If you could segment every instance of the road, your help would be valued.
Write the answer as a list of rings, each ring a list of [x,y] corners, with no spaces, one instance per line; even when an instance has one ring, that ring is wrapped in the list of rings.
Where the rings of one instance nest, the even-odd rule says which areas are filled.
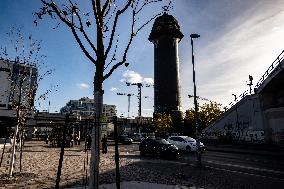
[[[284,184],[284,163],[282,158],[280,157],[269,156],[238,153],[223,152],[211,151],[204,151],[202,158],[202,163],[204,167],[217,170],[226,172],[229,174],[233,173],[238,175],[246,176],[249,180],[249,178],[260,179],[264,180],[268,182],[279,182]],[[141,157],[139,151],[139,143],[129,145],[120,145],[119,150],[121,154],[128,154],[127,158],[139,158],[143,161],[148,161],[155,160],[155,157]],[[193,165],[194,167],[196,158],[195,153],[181,152],[179,158],[173,161],[173,163],[181,163]]]

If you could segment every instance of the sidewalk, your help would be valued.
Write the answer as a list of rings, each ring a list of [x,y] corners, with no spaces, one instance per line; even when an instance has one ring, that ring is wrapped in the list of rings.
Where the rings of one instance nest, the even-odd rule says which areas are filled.
[[[190,187],[175,185],[170,185],[160,184],[144,182],[132,181],[128,181],[130,182],[121,182],[120,187],[121,185],[121,189],[198,189],[195,187]],[[116,184],[114,183],[110,184],[104,184],[99,186],[99,189],[116,189]],[[68,188],[71,189],[85,189],[85,187],[76,187],[74,188]],[[87,186],[86,188],[88,188]]]
[[[11,146],[11,144],[10,143],[6,143],[5,149],[6,148]],[[2,150],[4,146],[4,144],[0,144],[0,150]]]

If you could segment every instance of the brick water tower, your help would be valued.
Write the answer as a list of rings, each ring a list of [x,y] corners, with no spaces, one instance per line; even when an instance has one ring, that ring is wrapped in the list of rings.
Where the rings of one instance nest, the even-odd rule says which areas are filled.
[[[178,44],[183,37],[183,35],[180,30],[180,27],[177,21],[173,16],[168,14],[165,12],[163,15],[156,18],[151,32],[148,40],[154,44],[154,113],[167,113],[173,115],[177,115],[173,117],[180,117],[181,115],[180,88],[178,48]]]

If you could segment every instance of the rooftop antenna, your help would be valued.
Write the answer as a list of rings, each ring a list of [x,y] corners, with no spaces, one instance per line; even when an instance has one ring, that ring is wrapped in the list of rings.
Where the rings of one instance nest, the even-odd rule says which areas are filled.
[[[168,13],[170,9],[173,9],[173,6],[171,6],[171,2],[170,0],[168,5],[162,7],[164,14]]]

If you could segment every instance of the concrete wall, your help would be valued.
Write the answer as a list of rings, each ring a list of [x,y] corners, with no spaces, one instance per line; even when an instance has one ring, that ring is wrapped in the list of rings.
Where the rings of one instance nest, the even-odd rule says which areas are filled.
[[[207,128],[203,130],[204,135],[211,139],[217,139],[221,137],[226,137],[237,141],[244,142],[260,143],[265,142],[271,142],[277,144],[284,144],[284,89],[283,85],[284,81],[284,50],[268,69],[258,82],[254,91],[257,94],[250,95],[243,98],[232,107],[216,122]]]
[[[271,134],[271,139],[273,143],[282,144],[284,144],[284,107],[281,107],[277,108],[271,108],[264,111],[264,114],[267,121],[269,125]]]
[[[262,143],[269,139],[269,127],[265,124],[263,114],[261,109],[259,100],[258,95],[250,95],[245,97],[239,102],[233,106],[216,122],[202,132],[210,139],[216,139],[224,137],[227,137],[237,141],[243,142]]]

